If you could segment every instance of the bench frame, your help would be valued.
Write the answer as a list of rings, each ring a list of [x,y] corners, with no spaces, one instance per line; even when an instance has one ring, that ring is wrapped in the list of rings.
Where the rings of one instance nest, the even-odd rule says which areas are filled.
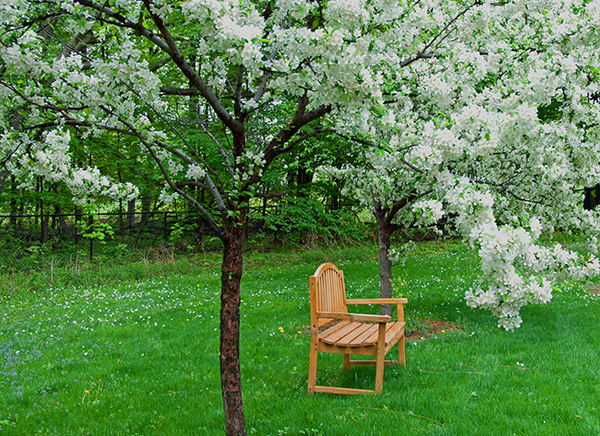
[[[309,396],[317,392],[341,394],[370,394],[382,392],[384,366],[392,364],[405,365],[405,343],[403,305],[407,303],[406,298],[370,299],[346,299],[343,271],[329,262],[320,266],[310,278],[311,342],[308,383]],[[351,365],[376,365],[376,377],[375,390],[355,389],[316,385],[318,352],[325,352],[343,354],[345,371],[349,370]],[[347,304],[393,304],[397,305],[398,322],[391,322],[391,317],[386,315],[372,315],[348,313]],[[385,360],[385,356],[397,342],[399,346],[399,360]],[[350,360],[350,354],[376,356],[377,360]],[[322,332],[319,328],[333,320],[342,321]]]

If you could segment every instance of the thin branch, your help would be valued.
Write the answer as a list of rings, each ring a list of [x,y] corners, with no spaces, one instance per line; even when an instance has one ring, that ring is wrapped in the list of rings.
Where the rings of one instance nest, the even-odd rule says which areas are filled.
[[[435,58],[435,55],[428,53],[419,52],[417,55],[412,58],[410,58],[400,63],[400,67],[405,67],[420,59],[428,59]]]
[[[222,218],[225,219],[227,216],[227,208],[220,193],[218,189],[208,174],[205,174],[204,178],[208,189],[217,204],[217,207],[220,212]],[[189,164],[195,164],[195,162],[189,157],[179,150],[174,149],[169,151],[173,153]],[[206,168],[208,168],[212,170],[211,166]],[[157,141],[160,146],[162,144]]]
[[[200,120],[198,114],[196,114],[198,123],[202,128],[205,134],[207,134],[219,150],[230,173],[231,177],[233,177],[235,173],[231,165],[230,158],[214,135],[210,132],[204,124],[202,120]]]
[[[333,133],[335,129],[329,128],[318,129],[314,130],[309,133],[303,135],[289,142],[287,146],[281,150],[283,154],[284,153],[289,151],[299,144],[308,139],[316,136],[322,134],[329,133]]]
[[[433,47],[437,49],[440,45],[451,33],[449,30],[452,25],[461,17],[474,7],[483,3],[479,0],[477,0],[472,4],[459,13],[446,24],[443,29],[434,36],[424,48],[417,53],[417,55],[404,61],[400,65],[401,67],[405,67],[420,59],[426,59],[435,58],[435,55],[428,51]],[[436,42],[440,37],[440,40]]]
[[[167,65],[171,60],[170,56],[150,66],[149,69],[151,72],[155,72],[165,65]]]
[[[197,181],[180,181],[182,182],[177,182],[175,183],[177,187],[182,188],[188,186],[198,187],[202,189],[207,190],[207,186]]]
[[[333,109],[330,105],[322,105],[300,116],[295,116],[295,122],[292,122],[292,125],[282,130],[274,137],[264,151],[265,161],[267,165],[277,156],[290,149],[283,147],[302,127],[328,113]],[[296,114],[302,109],[299,107]],[[302,106],[302,101],[300,101],[299,106]]]
[[[268,104],[272,102],[273,101],[272,97],[271,99],[265,101],[258,106],[248,110],[244,109],[244,116],[246,116],[251,113],[258,111]]]
[[[167,42],[166,43],[155,34],[145,27],[140,23],[135,23],[104,5],[101,5],[89,0],[75,0],[80,4],[88,8],[96,10],[114,20],[111,24],[119,27],[128,28],[147,39],[170,56],[181,71],[201,93],[217,114],[230,129],[235,130],[243,129],[242,125],[234,120],[207,83],[205,83],[185,59],[177,47],[175,40],[169,32],[164,23],[158,16],[149,12],[152,18]],[[149,0],[145,0],[144,4],[150,12]],[[107,22],[109,21],[99,15],[98,20]]]
[[[264,94],[268,80],[270,76],[270,73],[266,72],[265,72],[261,78],[261,81],[257,90],[252,99],[253,103],[256,104],[258,103]],[[246,111],[247,115],[248,111]]]
[[[9,84],[2,80],[0,80],[0,85],[4,86],[20,97],[26,102],[39,108],[45,110],[49,110],[61,112],[77,111],[81,111],[87,108],[86,106],[70,107],[69,106],[63,107],[46,104],[37,103],[30,99],[29,99],[22,93],[11,83]]]
[[[196,200],[184,191],[176,186],[170,177],[159,157],[157,156],[152,147],[146,140],[143,135],[139,132],[125,120],[120,119],[119,117],[115,115],[118,119],[132,131],[146,148],[159,167],[167,183],[173,190],[186,199],[202,213],[221,239],[224,237],[223,231],[219,226],[214,219],[203,206],[199,204]],[[101,107],[105,112],[110,113],[112,112],[109,108]],[[217,197],[214,198],[218,202],[220,195],[217,190]],[[205,180],[211,180],[207,173],[205,176]],[[225,217],[226,215],[226,208],[225,210]]]
[[[21,144],[19,144],[12,152],[8,153],[2,161],[0,161],[0,166],[4,166],[12,157],[18,150],[19,149]]]
[[[422,174],[425,172],[410,163],[403,157],[401,158],[401,162],[414,171]]]
[[[191,96],[197,96],[198,94],[198,90],[194,87],[185,89],[183,88],[178,88],[170,86],[161,86],[160,89],[161,92],[166,95]]]
[[[534,204],[542,205],[546,204],[542,201],[538,200],[531,200],[524,198],[521,197],[511,191],[507,189],[504,189],[504,193],[505,192],[517,200],[520,201],[527,203]]]
[[[181,140],[185,145],[198,159],[219,181],[221,183],[220,179],[216,171],[215,171],[207,164],[205,160],[200,157],[182,134],[166,117],[151,104],[145,101],[134,88],[124,81],[120,81],[128,90],[142,101],[164,122],[168,125],[171,129]],[[84,54],[80,52],[77,52],[82,58],[87,59],[91,62],[91,60]],[[111,115],[118,119],[121,119],[112,111],[108,111]],[[65,44],[60,38],[55,37],[61,44]],[[69,86],[73,86],[67,83],[62,81]],[[136,137],[135,133],[131,133]],[[34,105],[36,103],[30,102]],[[59,110],[58,108],[53,110]]]
[[[75,0],[81,5],[94,10],[111,18],[116,21],[111,23],[119,27],[130,28],[140,35],[146,38],[170,56],[173,57],[170,47],[156,35],[140,23],[135,23],[129,20],[125,17],[106,6],[95,3],[89,0]],[[106,21],[99,16],[98,19],[102,21]]]
[[[447,23],[444,27],[429,43],[421,52],[424,53],[428,51],[434,44],[439,37],[446,31],[446,35],[442,36],[437,46],[452,32],[447,31],[456,21],[474,7],[482,4],[481,0],[477,0],[467,7]]]
[[[143,140],[141,137],[140,139],[159,167],[167,183],[171,188],[180,195],[187,199],[193,205],[203,214],[211,226],[217,233],[222,240],[224,237],[223,230],[219,226],[213,218],[206,210],[203,206],[199,204],[196,200],[184,191],[178,187],[171,179],[162,162],[158,157],[150,145]]]
[[[114,126],[110,126],[102,124],[95,124],[88,122],[78,120],[70,117],[66,114],[62,114],[65,118],[59,121],[52,121],[32,126],[27,127],[23,127],[23,131],[34,130],[42,130],[50,127],[54,127],[62,125],[67,125],[77,127],[96,127],[100,128],[104,130],[116,132],[138,137],[137,136],[136,133],[126,129],[119,128]]]

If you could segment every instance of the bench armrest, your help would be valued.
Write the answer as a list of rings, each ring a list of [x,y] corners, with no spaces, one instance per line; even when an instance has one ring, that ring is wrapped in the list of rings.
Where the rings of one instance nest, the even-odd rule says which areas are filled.
[[[407,304],[408,300],[405,298],[378,298],[376,299],[347,299],[346,302],[348,304]]]
[[[382,322],[384,323],[391,322],[391,317],[387,315],[356,314],[351,313],[329,312],[317,312],[317,318],[326,318],[346,320],[361,322]]]

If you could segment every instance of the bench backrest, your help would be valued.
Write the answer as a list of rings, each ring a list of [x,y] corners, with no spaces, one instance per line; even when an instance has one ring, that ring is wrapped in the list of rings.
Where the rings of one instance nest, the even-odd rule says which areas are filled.
[[[317,319],[316,312],[332,312],[347,313],[346,297],[343,272],[331,263],[324,263],[316,271],[314,275],[310,277],[310,293],[311,315],[311,326],[317,328],[332,320],[327,318]]]

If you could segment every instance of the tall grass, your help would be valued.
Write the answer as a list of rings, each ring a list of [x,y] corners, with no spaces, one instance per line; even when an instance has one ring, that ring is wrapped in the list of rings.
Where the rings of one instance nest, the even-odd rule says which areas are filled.
[[[344,270],[349,298],[378,296],[378,271],[373,247],[308,252],[256,254],[247,258],[242,290],[241,360],[245,411],[250,435],[388,435],[405,433],[427,435],[599,435],[597,393],[600,386],[599,340],[597,334],[600,300],[587,292],[584,283],[566,283],[550,304],[523,309],[524,325],[512,334],[499,329],[489,313],[465,307],[463,293],[477,282],[478,272],[476,254],[457,243],[421,243],[403,267],[395,268],[394,293],[408,297],[407,316],[414,321],[426,318],[456,322],[462,330],[446,331],[407,343],[407,367],[386,367],[382,396],[306,395],[309,339],[306,328],[309,322],[308,277],[322,261],[332,261]],[[142,263],[90,272],[88,281],[3,292],[0,315],[0,434],[105,435],[214,435],[223,433],[223,414],[220,392],[218,348],[219,270],[217,257],[174,261],[170,267]],[[340,356],[320,355],[318,384],[373,389],[374,368],[358,367],[344,373]]]

